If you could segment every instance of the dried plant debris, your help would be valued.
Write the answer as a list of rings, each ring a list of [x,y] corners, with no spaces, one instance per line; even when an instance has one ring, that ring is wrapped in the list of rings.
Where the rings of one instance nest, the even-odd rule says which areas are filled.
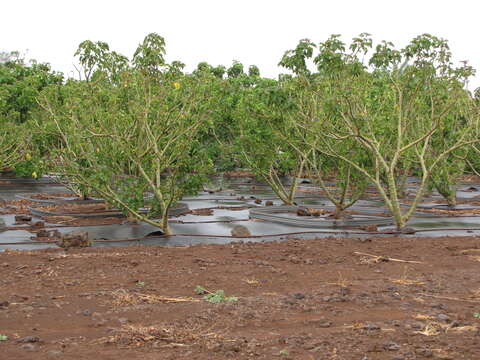
[[[176,326],[172,325],[162,325],[153,326],[131,325],[125,325],[118,329],[113,329],[113,335],[99,339],[96,343],[114,344],[129,347],[136,347],[151,346],[160,348],[165,347],[171,347],[204,346],[208,348],[213,347],[225,341],[222,335],[212,332],[207,332],[203,329]]]
[[[152,294],[148,294],[135,292],[130,292],[124,289],[118,289],[111,294],[112,298],[112,304],[117,307],[132,306],[132,305],[145,304],[171,303],[192,302],[197,302],[200,300],[196,299],[187,297],[171,297]]]

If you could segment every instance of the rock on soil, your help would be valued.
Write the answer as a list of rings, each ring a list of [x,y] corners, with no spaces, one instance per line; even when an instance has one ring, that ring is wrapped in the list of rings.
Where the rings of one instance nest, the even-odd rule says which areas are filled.
[[[237,225],[233,227],[231,231],[231,235],[234,237],[250,237],[251,235],[251,234],[248,228],[242,225]]]
[[[57,243],[57,245],[63,248],[80,247],[88,247],[92,245],[91,239],[90,241],[89,237],[88,232],[84,231],[75,231],[62,235],[60,239]]]

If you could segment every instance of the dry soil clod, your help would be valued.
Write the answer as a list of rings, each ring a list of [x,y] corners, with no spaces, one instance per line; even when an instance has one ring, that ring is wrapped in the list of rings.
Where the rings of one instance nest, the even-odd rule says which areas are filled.
[[[88,232],[84,231],[73,231],[62,236],[58,242],[57,240],[57,245],[63,248],[67,249],[73,247],[89,247],[93,244],[89,238]]]
[[[231,235],[234,237],[250,237],[251,235],[251,234],[248,228],[242,225],[237,225],[233,227],[231,231]]]

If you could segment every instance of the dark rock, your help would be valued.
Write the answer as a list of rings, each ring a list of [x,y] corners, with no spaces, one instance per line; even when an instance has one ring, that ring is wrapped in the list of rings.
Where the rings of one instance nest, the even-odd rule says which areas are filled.
[[[424,348],[418,348],[420,349],[416,349],[415,352],[418,355],[420,355],[427,358],[431,358],[433,356],[433,352],[431,350]]]
[[[92,314],[92,312],[90,310],[86,309],[80,312],[82,314],[80,315],[87,316],[91,316]]]
[[[305,298],[305,295],[302,293],[297,293],[293,294],[293,297],[298,300],[301,300]]]
[[[122,221],[122,225],[127,225],[136,226],[140,224],[138,220],[124,220],[126,221]]]
[[[272,200],[268,200],[265,202],[265,206],[273,206],[274,204]]]
[[[23,223],[32,221],[32,217],[27,215],[15,215],[15,222],[19,223]]]
[[[450,322],[450,317],[448,315],[444,314],[438,314],[437,317],[439,320],[447,322]]]
[[[364,331],[365,330],[370,330],[368,331],[376,330],[380,330],[380,326],[379,326],[375,324],[370,323],[363,326]]]
[[[16,345],[17,344],[24,343],[24,344],[29,343],[36,343],[40,342],[40,338],[36,336],[28,336],[15,340]]]
[[[341,296],[348,296],[346,295],[350,294],[350,289],[347,287],[343,286],[340,288],[340,292]]]
[[[411,324],[411,328],[418,330],[422,329],[424,328],[424,324],[421,322],[415,322]]]
[[[288,305],[295,305],[296,303],[296,299],[288,298],[283,301]]]
[[[400,233],[405,234],[415,234],[416,232],[417,231],[413,228],[409,227],[403,227],[400,231]]]
[[[455,320],[451,322],[450,325],[452,328],[459,327],[461,324],[459,321]]]
[[[384,349],[388,351],[396,351],[400,349],[400,345],[394,342],[388,342],[384,344]]]
[[[257,204],[261,204],[262,202],[263,201],[259,199],[255,199],[254,203]]]

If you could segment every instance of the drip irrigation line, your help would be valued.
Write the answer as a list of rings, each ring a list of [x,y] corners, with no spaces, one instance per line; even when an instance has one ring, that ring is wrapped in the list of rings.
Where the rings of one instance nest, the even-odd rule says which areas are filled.
[[[444,231],[480,231],[480,228],[429,228],[431,229],[414,230],[417,232],[427,232]]]
[[[43,228],[19,227],[6,227],[4,231],[11,231],[24,230],[26,231],[44,229],[50,229],[70,227],[85,227],[102,226],[106,226],[123,225],[121,224],[117,224],[91,224],[73,225],[69,224],[61,225],[57,224],[53,225],[48,225]],[[252,219],[235,219],[231,220],[222,220],[214,221],[216,220],[208,221],[170,221],[170,223],[177,224],[193,224],[216,223],[227,223],[236,222],[249,221]]]
[[[378,216],[378,210],[371,210],[355,211],[357,218],[343,218],[337,219],[333,218],[321,217],[311,219],[304,216],[296,218],[284,216],[285,214],[292,213],[296,213],[300,210],[309,211],[313,209],[320,211],[327,211],[331,213],[337,210],[335,206],[299,206],[283,205],[281,206],[264,207],[250,210],[249,214],[252,219],[257,219],[291,226],[295,226],[307,228],[343,228],[363,226],[373,225],[377,226],[385,226],[393,224],[393,218],[390,216]]]
[[[245,201],[254,200],[258,199],[263,201],[268,200],[277,200],[281,199],[277,196],[266,196],[264,197],[260,194],[256,196],[250,195],[246,196],[246,195],[232,195],[231,197],[227,198],[192,198],[190,197],[182,198],[182,201]],[[312,196],[295,196],[295,199],[308,199],[312,198]],[[240,196],[241,196],[245,197],[243,199],[239,199]],[[258,197],[262,197],[261,199]]]
[[[122,218],[126,216],[118,209],[111,209],[99,211],[92,213],[64,213],[48,210],[41,210],[46,205],[41,205],[39,206],[29,206],[28,209],[32,215],[39,217],[46,217],[50,216],[57,217],[64,217],[66,216],[76,218],[103,218],[118,217]],[[170,209],[170,215],[174,216],[178,216],[186,214],[190,211],[187,204],[179,202],[176,207]],[[139,212],[147,213],[149,209],[140,209]],[[63,204],[59,204],[58,206],[65,205]]]
[[[252,219],[235,219],[231,220],[222,220],[214,221],[216,220],[208,221],[172,221],[169,223],[182,224],[195,224],[214,223],[227,223],[245,221],[249,221]]]
[[[197,234],[176,234],[168,235],[148,236],[135,238],[114,240],[106,239],[90,240],[95,243],[105,243],[128,242],[168,238],[177,237],[193,237],[200,238],[204,237],[213,238],[224,238],[241,240],[246,239],[266,238],[273,237],[279,237],[309,234],[322,234],[347,235],[415,235],[415,233],[424,232],[439,231],[466,231],[471,230],[480,231],[480,228],[440,228],[438,229],[431,229],[417,230],[411,234],[405,234],[399,231],[379,232],[340,231],[309,231],[285,233],[258,235],[254,235],[243,237],[235,237],[227,235]],[[0,246],[9,245],[26,245],[47,244],[56,243],[56,241],[35,241],[33,242],[16,242],[0,243]]]
[[[63,204],[100,204],[106,201],[102,199],[80,199],[76,198],[67,200],[68,196],[60,197],[45,199],[40,199],[34,198],[25,193],[21,193],[14,196],[19,199],[42,204],[54,204],[58,205]],[[72,198],[76,195],[72,194]],[[35,193],[30,194],[35,196]]]

